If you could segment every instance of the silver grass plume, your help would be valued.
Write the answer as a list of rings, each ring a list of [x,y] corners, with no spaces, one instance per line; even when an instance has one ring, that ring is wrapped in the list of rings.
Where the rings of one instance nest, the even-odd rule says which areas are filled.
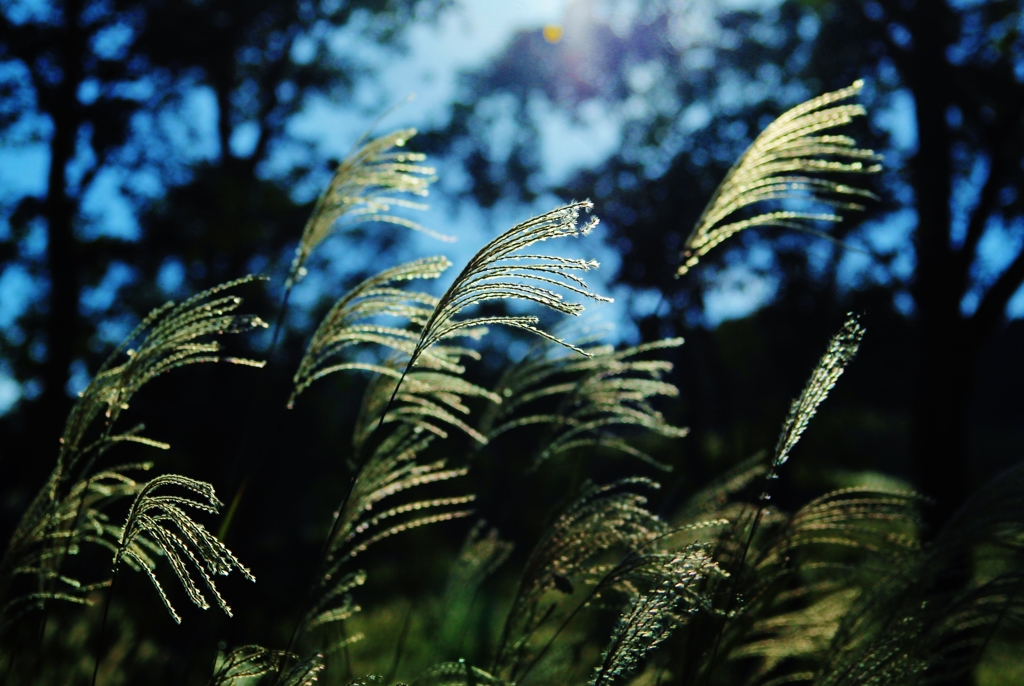
[[[457,662],[444,663],[431,668],[414,680],[410,686],[504,686],[511,684],[479,668],[470,665],[463,660]]]
[[[257,316],[236,313],[242,302],[239,296],[224,294],[228,290],[256,279],[250,276],[213,287],[178,304],[170,302],[150,312],[103,363],[70,412],[61,440],[57,463],[47,481],[23,515],[0,564],[0,594],[6,595],[11,570],[43,565],[47,570],[39,572],[40,587],[33,594],[40,608],[48,597],[70,600],[73,594],[53,589],[53,584],[67,586],[67,580],[60,573],[64,557],[88,535],[91,542],[102,544],[105,539],[93,535],[102,508],[118,497],[134,496],[136,485],[127,477],[107,471],[89,476],[97,459],[113,447],[125,443],[136,443],[167,450],[168,444],[141,436],[142,425],[117,433],[116,422],[137,391],[155,377],[173,369],[192,364],[223,361],[228,363],[260,367],[264,364],[250,359],[221,356],[218,335],[249,332],[267,325]],[[126,490],[111,487],[110,480],[120,481]]]
[[[395,287],[394,283],[416,279],[436,279],[452,264],[444,257],[429,257],[393,267],[363,281],[337,301],[319,325],[293,378],[294,387],[288,405],[293,406],[296,397],[316,380],[336,371],[361,370],[400,376],[391,368],[358,361],[329,364],[357,345],[378,345],[410,357],[419,339],[419,328],[425,324],[439,299],[424,293],[408,291]],[[458,364],[439,354],[425,360],[431,367],[459,372]],[[378,321],[382,316],[404,319],[417,328],[413,331],[405,327],[387,326]]]
[[[844,616],[815,681],[830,686],[870,683],[931,683],[944,679],[955,679],[972,672],[989,643],[1003,632],[1016,632],[1024,621],[1024,575],[1018,562],[1024,535],[1024,466],[1017,464],[974,493],[954,515],[932,543],[924,547],[913,563],[889,567],[888,574],[874,585],[871,593],[862,594]],[[953,583],[965,559],[972,560],[976,570],[989,569],[988,573]]]
[[[327,545],[326,566],[314,591],[314,599],[303,621],[303,628],[307,631],[322,625],[345,620],[359,609],[351,596],[351,591],[365,581],[365,573],[361,571],[345,572],[346,565],[373,545],[392,536],[426,525],[467,517],[473,513],[464,507],[473,501],[473,496],[458,496],[427,499],[380,507],[383,501],[412,489],[464,476],[467,469],[446,469],[444,460],[427,463],[418,462],[417,457],[432,441],[434,435],[402,425],[384,439],[365,463],[342,510],[336,514],[335,534]]]
[[[468,398],[483,398],[493,403],[501,403],[501,397],[452,373],[414,370],[407,372],[403,378],[396,364],[383,365],[386,371],[373,379],[366,390],[353,434],[353,443],[356,453],[360,454],[379,425],[395,423],[427,431],[444,439],[449,435],[445,427],[454,427],[465,433],[480,444],[485,444],[488,440],[485,435],[467,423],[464,417],[470,413],[470,408],[464,401]],[[450,346],[433,346],[432,353],[439,348],[446,348],[445,357],[457,363],[461,352]]]
[[[826,653],[844,617],[860,596],[875,592],[880,571],[911,568],[921,556],[919,536],[924,526],[918,510],[922,499],[916,492],[851,488],[832,492],[811,501],[786,521],[779,523],[751,558],[751,581],[741,591],[746,601],[739,611],[750,623],[729,659],[761,658],[754,673],[759,679],[776,678],[806,668],[806,660],[820,661]]]
[[[798,441],[816,412],[818,407],[825,399],[857,351],[864,334],[864,329],[854,315],[849,315],[842,328],[831,340],[826,352],[819,362],[801,394],[792,404],[775,449],[773,468],[785,463],[792,449]]]
[[[636,486],[654,488],[658,485],[647,479],[629,478],[603,486],[589,486],[545,531],[527,561],[503,631],[492,673],[505,676],[514,682],[538,651],[532,640],[540,628],[550,620],[560,598],[575,595],[577,587],[595,584],[616,565],[608,562],[608,555],[633,551],[666,532],[667,528],[661,520],[647,509],[645,496],[624,489]]]
[[[589,212],[593,206],[589,200],[570,204],[533,218],[510,229],[483,247],[469,262],[440,299],[432,314],[425,324],[409,361],[409,368],[414,367],[432,346],[464,331],[492,325],[502,325],[525,330],[584,354],[582,350],[538,327],[539,317],[502,315],[456,318],[466,308],[492,300],[520,299],[535,303],[564,314],[577,315],[583,311],[583,305],[576,302],[567,302],[562,294],[551,289],[555,287],[589,299],[607,302],[611,300],[589,292],[585,282],[575,273],[588,271],[599,266],[596,261],[544,255],[524,254],[520,252],[539,242],[551,239],[588,235],[598,221],[596,217],[578,225],[580,211]]]
[[[613,575],[620,574],[630,585],[642,580],[647,581],[646,588],[638,589],[631,600],[630,607],[619,619],[590,686],[602,686],[628,678],[655,647],[666,640],[678,627],[685,623],[687,615],[707,606],[707,600],[700,588],[705,578],[719,570],[701,545],[693,545],[676,553],[645,554],[629,558],[621,565],[629,571],[614,570]]]
[[[357,451],[382,420],[381,413],[388,407],[383,423],[398,421],[421,427],[443,437],[448,436],[444,426],[455,426],[481,443],[487,440],[460,417],[470,412],[463,399],[469,397],[483,397],[499,403],[499,397],[459,377],[465,371],[461,358],[479,359],[479,354],[467,347],[436,344],[421,354],[417,370],[406,373],[400,390],[398,386],[403,374],[390,359],[382,363],[346,359],[356,346],[378,346],[406,360],[413,355],[423,328],[439,299],[424,293],[406,291],[390,285],[403,280],[437,278],[450,264],[445,257],[432,257],[414,261],[386,270],[362,282],[337,302],[319,326],[294,377],[294,389],[288,405],[292,407],[298,394],[316,380],[330,373],[357,370],[373,372],[379,375],[368,388],[354,434]],[[382,317],[394,317],[408,321],[408,326],[389,326],[377,320]],[[458,335],[478,338],[485,332],[482,327],[461,330]]]
[[[813,680],[814,673],[807,671],[806,666],[820,660],[827,651],[843,618],[861,591],[854,587],[821,582],[805,585],[796,590],[778,594],[777,604],[771,611],[751,622],[742,644],[730,652],[730,660],[747,660],[755,657],[759,662],[754,670],[749,683],[755,684],[772,683],[787,683]]]
[[[880,157],[871,150],[857,147],[856,141],[847,136],[822,133],[849,123],[855,118],[865,114],[864,107],[854,104],[839,104],[859,94],[864,84],[859,80],[849,87],[819,96],[789,110],[780,116],[759,135],[722,181],[684,245],[683,262],[676,275],[683,275],[698,263],[702,257],[731,236],[747,228],[763,226],[803,229],[815,222],[838,223],[842,218],[838,212],[815,213],[802,211],[780,210],[765,212],[742,218],[736,216],[740,210],[768,201],[808,201],[842,210],[862,210],[860,200],[875,196],[866,190],[831,180],[828,175],[839,173],[873,173],[880,170]]]
[[[616,433],[616,429],[635,427],[668,438],[678,438],[687,435],[688,429],[671,425],[650,403],[656,397],[678,397],[676,385],[661,380],[673,367],[669,361],[643,358],[646,354],[680,346],[684,341],[680,338],[672,338],[617,350],[608,345],[583,347],[589,357],[559,354],[553,345],[542,346],[538,354],[529,356],[508,371],[495,391],[504,402],[492,407],[481,428],[489,440],[519,427],[546,425],[551,429],[535,459],[534,467],[548,459],[575,449],[602,447],[622,452],[664,469],[670,469]],[[547,412],[522,410],[553,399],[558,401],[557,407]]]
[[[30,610],[41,609],[47,601],[56,600],[86,605],[87,595],[109,582],[85,583],[60,571],[56,563],[65,553],[74,554],[79,552],[83,544],[96,545],[116,552],[121,528],[111,524],[101,508],[116,500],[135,496],[143,485],[126,475],[131,471],[151,469],[152,463],[124,465],[95,473],[88,479],[76,482],[64,499],[60,500],[48,516],[38,520],[29,528],[19,528],[12,538],[0,567],[0,583],[3,587],[0,597],[7,597],[7,589],[20,578],[36,580],[36,590],[17,593],[0,608],[0,630],[5,629]]]
[[[208,682],[208,686],[234,686],[276,671],[282,654],[278,651],[269,650],[258,645],[246,645],[236,648],[226,655],[219,653],[216,660],[214,673]]]
[[[416,129],[402,129],[372,140],[359,148],[339,164],[328,186],[319,197],[305,226],[292,264],[286,287],[292,286],[305,275],[305,264],[314,249],[334,232],[360,222],[383,222],[401,226],[426,233],[442,240],[453,239],[430,231],[418,223],[393,214],[392,208],[423,210],[425,205],[399,195],[427,196],[430,184],[436,179],[434,168],[419,164],[426,159],[426,155],[394,150],[404,146],[416,133]]]
[[[854,315],[849,315],[840,331],[832,338],[825,353],[818,363],[800,396],[792,403],[765,476],[766,484],[777,478],[778,468],[787,461],[791,450],[797,443],[820,405],[834,386],[836,381],[855,354],[865,331]],[[722,562],[727,559],[732,578],[731,588],[726,592],[725,616],[733,617],[736,600],[741,596],[740,584],[744,582],[748,559],[752,551],[756,554],[753,545],[760,526],[765,519],[779,521],[782,515],[768,506],[770,495],[767,488],[759,495],[757,507],[753,509],[753,516],[747,519],[743,507],[728,537],[723,538],[724,544],[715,558]],[[706,670],[713,672],[723,637],[734,629],[734,625],[727,621],[719,626]],[[745,541],[740,548],[734,548],[744,531]]]
[[[127,408],[131,398],[142,386],[163,373],[186,365],[221,361],[261,368],[265,363],[242,358],[219,356],[221,345],[214,337],[226,334],[250,332],[268,325],[257,316],[234,314],[243,301],[239,296],[223,294],[227,290],[258,279],[251,276],[222,284],[193,296],[179,304],[169,302],[151,312],[107,359],[86,388],[69,415],[61,441],[61,462],[64,467],[72,467],[82,453],[102,445],[82,445],[86,432],[101,414],[108,425],[112,425],[120,413]],[[146,440],[134,434],[103,436],[101,442],[132,441],[163,447],[160,443]],[[136,348],[127,347],[137,341]]]
[[[266,649],[258,645],[246,645],[235,649],[226,655],[218,654],[215,670],[207,686],[241,686],[254,683],[253,680],[269,674],[277,674],[284,662],[284,652]],[[320,654],[315,654],[304,660],[301,660],[280,677],[278,683],[282,686],[310,686],[324,669],[323,659]]]
[[[287,668],[288,660],[284,660],[278,670],[287,669],[284,673],[280,675],[276,681],[274,686],[310,686],[318,680],[325,667],[323,656],[317,653]]]
[[[161,556],[166,559],[192,602],[201,609],[209,609],[209,602],[193,575],[197,577],[221,609],[230,616],[231,610],[217,590],[214,577],[227,575],[237,569],[248,581],[255,581],[254,577],[220,541],[201,524],[192,520],[187,508],[217,514],[221,505],[210,484],[178,475],[163,475],[155,478],[140,489],[129,511],[112,565],[114,575],[122,560],[131,567],[146,573],[175,622],[180,623],[180,618],[155,574],[156,563],[154,557]],[[156,492],[166,487],[174,487],[188,491],[191,495],[172,495]]]

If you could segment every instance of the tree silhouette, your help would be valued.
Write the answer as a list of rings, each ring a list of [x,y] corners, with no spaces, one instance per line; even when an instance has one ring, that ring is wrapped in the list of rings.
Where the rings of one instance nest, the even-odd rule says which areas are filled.
[[[242,274],[261,255],[273,267],[283,244],[300,228],[306,212],[289,192],[295,181],[325,166],[321,154],[286,130],[287,124],[314,95],[345,95],[362,65],[328,47],[335,29],[360,16],[362,31],[381,43],[394,40],[413,17],[425,19],[446,3],[442,0],[367,0],[285,3],[265,1],[77,0],[25,3],[12,1],[0,4],[0,135],[5,146],[33,146],[44,155],[48,170],[43,191],[5,197],[2,209],[11,229],[0,239],[0,270],[20,270],[29,284],[26,312],[0,334],[1,355],[29,397],[40,395],[29,414],[51,441],[70,403],[65,391],[71,365],[124,333],[124,325],[168,295],[154,284],[169,264],[178,269],[181,293]],[[129,235],[112,231],[103,206],[119,198],[128,212]],[[273,152],[289,146],[302,152],[284,171],[266,166]],[[213,117],[213,149],[204,150],[203,118]],[[89,300],[101,283],[106,296]]]

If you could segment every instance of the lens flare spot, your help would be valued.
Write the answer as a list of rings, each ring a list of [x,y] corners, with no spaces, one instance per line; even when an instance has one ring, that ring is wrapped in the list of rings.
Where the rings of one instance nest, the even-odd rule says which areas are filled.
[[[549,43],[554,44],[561,41],[563,34],[563,27],[559,25],[551,24],[543,26],[543,38]]]

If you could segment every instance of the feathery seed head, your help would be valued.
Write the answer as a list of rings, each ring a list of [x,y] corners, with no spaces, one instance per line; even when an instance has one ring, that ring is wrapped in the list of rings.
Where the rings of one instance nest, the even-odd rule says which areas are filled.
[[[334,232],[361,222],[384,222],[423,232],[441,240],[450,241],[451,237],[435,233],[415,222],[393,214],[393,208],[424,210],[426,206],[399,196],[403,194],[426,197],[430,184],[436,180],[435,169],[418,164],[426,159],[422,154],[393,151],[403,146],[416,133],[416,129],[403,129],[370,141],[361,147],[340,163],[328,186],[318,199],[301,237],[289,275],[287,286],[294,285],[305,273],[305,264],[315,248]]]
[[[855,140],[847,136],[829,135],[822,132],[850,123],[854,118],[865,115],[863,106],[836,104],[858,95],[864,84],[859,80],[849,87],[814,98],[785,112],[761,133],[722,181],[686,242],[677,276],[683,275],[698,263],[701,258],[729,237],[749,228],[767,225],[806,231],[807,225],[819,222],[836,223],[843,219],[837,212],[821,213],[781,210],[760,213],[744,218],[736,218],[738,212],[767,201],[808,201],[842,210],[862,210],[861,200],[876,197],[867,190],[834,181],[826,176],[836,173],[874,173],[880,170],[880,157],[870,149],[858,148]]]

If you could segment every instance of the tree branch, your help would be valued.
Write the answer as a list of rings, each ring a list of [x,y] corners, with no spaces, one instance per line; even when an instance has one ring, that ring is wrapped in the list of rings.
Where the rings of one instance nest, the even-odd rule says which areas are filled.
[[[1022,250],[1007,269],[1001,274],[983,296],[977,309],[968,321],[976,337],[984,337],[997,326],[1005,312],[1008,302],[1024,282],[1024,250]]]
[[[1005,166],[997,155],[992,154],[987,177],[978,197],[978,201],[970,217],[963,245],[959,251],[965,274],[973,260],[975,251],[982,236],[993,211],[1002,173]]]

